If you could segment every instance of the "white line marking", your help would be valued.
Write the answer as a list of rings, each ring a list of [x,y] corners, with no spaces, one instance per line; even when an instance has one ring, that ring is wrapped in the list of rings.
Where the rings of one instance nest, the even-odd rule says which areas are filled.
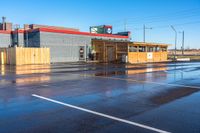
[[[127,120],[112,116],[101,113],[87,109],[80,107],[69,104],[54,100],[49,98],[34,94],[31,95],[34,97],[35,97],[45,100],[55,103],[66,106],[72,108],[83,111],[89,113],[93,114],[107,118],[121,122],[125,123],[139,127],[153,131],[160,133],[171,133],[169,132],[155,128],[141,124]]]
[[[107,79],[120,80],[127,81],[138,82],[151,84],[164,85],[178,87],[183,87],[196,89],[200,89],[200,86],[190,86],[178,84],[163,83],[159,82],[161,83],[157,82],[149,81],[143,81],[131,79],[124,79],[120,78],[108,77],[99,76],[87,75],[82,75],[80,76],[91,77],[103,78]]]

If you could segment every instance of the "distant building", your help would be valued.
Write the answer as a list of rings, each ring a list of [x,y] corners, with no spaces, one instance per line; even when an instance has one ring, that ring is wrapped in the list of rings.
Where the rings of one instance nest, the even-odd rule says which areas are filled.
[[[10,23],[6,22],[6,18],[4,17],[2,17],[2,22],[0,24],[0,47],[9,47],[7,46],[11,45],[12,41],[11,36],[12,27],[12,23]]]

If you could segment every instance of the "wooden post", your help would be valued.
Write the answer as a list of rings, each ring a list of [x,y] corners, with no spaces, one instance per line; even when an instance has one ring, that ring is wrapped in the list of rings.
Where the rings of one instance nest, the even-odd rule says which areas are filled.
[[[115,56],[116,60],[115,58],[116,62],[118,57],[117,54],[117,46],[118,48],[117,43],[115,43]]]
[[[105,41],[104,43],[104,49],[103,47],[104,51],[103,50],[104,54],[104,57],[103,62],[107,62],[106,57],[106,50]]]
[[[1,65],[4,65],[4,54],[5,53],[1,52]]]

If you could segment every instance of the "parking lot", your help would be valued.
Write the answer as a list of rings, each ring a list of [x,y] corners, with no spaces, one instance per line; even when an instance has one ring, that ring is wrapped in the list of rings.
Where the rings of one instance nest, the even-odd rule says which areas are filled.
[[[86,133],[123,133],[152,133],[156,132],[165,133],[171,132],[176,133],[200,133],[200,62],[189,62],[187,63],[157,63],[125,65],[126,64],[95,64],[73,63],[63,64],[41,65],[11,66],[0,66],[0,133],[69,133],[73,132]]]

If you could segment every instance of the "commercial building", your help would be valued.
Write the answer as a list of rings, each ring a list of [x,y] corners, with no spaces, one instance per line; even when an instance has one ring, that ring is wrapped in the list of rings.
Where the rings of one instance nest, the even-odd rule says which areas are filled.
[[[118,35],[108,34],[100,34],[85,32],[83,32],[71,29],[70,30],[66,29],[53,28],[40,27],[42,28],[30,29],[28,31],[28,40],[25,44],[26,47],[48,47],[50,48],[51,58],[51,62],[65,62],[84,61],[89,60],[89,56],[92,51],[92,39],[110,40],[115,41],[115,40],[126,41],[130,41],[130,34],[129,36],[125,36],[117,34]]]
[[[100,62],[122,62],[137,63],[152,62],[156,62],[167,61],[167,51],[168,45],[166,44],[148,43],[123,41],[119,41],[101,40],[96,40],[96,39],[91,42],[95,52],[94,59]]]
[[[18,27],[12,30],[12,23],[7,23],[3,17],[3,21],[0,24],[0,48],[11,47],[20,47],[43,48],[50,48],[50,63],[63,62],[72,62],[94,60],[100,62],[121,62],[121,61],[133,63],[142,62],[146,62],[163,61],[167,60],[167,45],[163,44],[145,43],[141,43],[131,42],[131,32],[121,32],[113,34],[111,25],[94,26],[90,27],[90,32],[83,32],[78,29],[72,28],[42,25],[32,24],[25,24],[23,30]]]

